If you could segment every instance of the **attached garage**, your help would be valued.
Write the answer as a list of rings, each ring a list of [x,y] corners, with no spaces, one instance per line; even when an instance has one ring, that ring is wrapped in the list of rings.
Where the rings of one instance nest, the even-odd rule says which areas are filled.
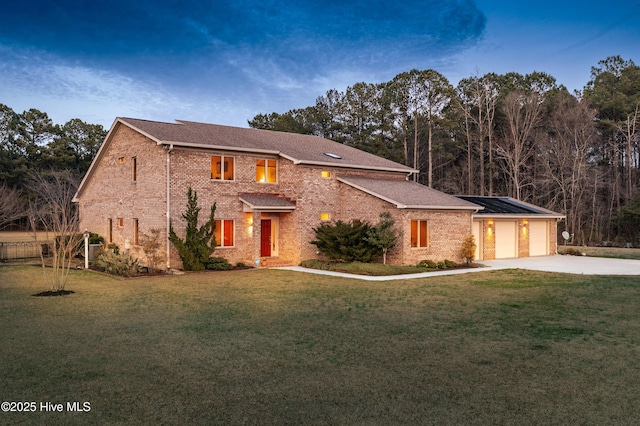
[[[502,220],[498,221],[495,221],[495,259],[508,258],[513,258],[518,257],[517,222],[508,220]]]
[[[473,217],[472,231],[476,241],[476,260],[485,260],[520,257],[542,256],[556,253],[557,245],[557,224],[564,216],[549,210],[507,197],[490,197],[460,196],[458,197],[483,207]]]
[[[548,221],[535,220],[529,220],[529,256],[542,256],[550,254],[549,251],[549,235],[548,228],[549,226]]]

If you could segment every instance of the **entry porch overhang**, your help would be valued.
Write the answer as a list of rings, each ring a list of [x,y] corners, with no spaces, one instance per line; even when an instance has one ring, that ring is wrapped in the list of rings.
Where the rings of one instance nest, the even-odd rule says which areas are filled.
[[[239,194],[239,198],[243,205],[243,212],[267,212],[280,213],[278,212],[286,213],[294,211],[296,208],[296,203],[282,196],[277,194]]]

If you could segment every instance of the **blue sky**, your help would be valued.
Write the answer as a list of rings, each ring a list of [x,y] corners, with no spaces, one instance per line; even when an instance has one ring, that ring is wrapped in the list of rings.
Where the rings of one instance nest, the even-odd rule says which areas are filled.
[[[589,79],[591,67],[612,54],[640,63],[640,1],[540,0],[533,2],[479,0],[354,0],[292,1],[262,0],[210,1],[118,0],[97,2],[89,0],[6,1],[0,14],[0,102],[19,112],[33,107],[45,112],[60,125],[73,117],[109,127],[116,116],[172,121],[178,119],[242,126],[258,113],[281,112],[314,104],[316,98],[332,88],[340,90],[361,81],[374,83],[389,80],[402,71],[433,68],[446,76],[455,87],[460,79],[476,74],[543,71],[550,74],[571,90],[582,89]]]

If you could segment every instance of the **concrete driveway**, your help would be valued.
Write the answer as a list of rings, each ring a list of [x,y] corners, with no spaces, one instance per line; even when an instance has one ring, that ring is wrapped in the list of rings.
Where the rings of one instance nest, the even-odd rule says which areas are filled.
[[[511,259],[506,259],[486,261],[479,262],[493,269],[523,269],[552,272],[595,275],[640,275],[640,260],[616,259],[592,257],[580,256],[555,255],[551,256],[545,256]]]
[[[297,266],[274,268],[293,271],[372,281],[383,281],[403,279],[410,279],[469,273],[503,269],[523,269],[552,272],[595,275],[640,275],[640,260],[613,259],[605,258],[570,256],[554,255],[552,256],[544,256],[524,258],[483,261],[479,262],[487,267],[467,269],[446,270],[413,274],[386,276],[371,276],[348,274],[339,272],[316,270]]]

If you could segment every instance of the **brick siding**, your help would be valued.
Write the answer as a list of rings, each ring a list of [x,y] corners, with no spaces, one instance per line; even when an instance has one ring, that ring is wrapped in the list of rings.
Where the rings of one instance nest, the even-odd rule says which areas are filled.
[[[388,262],[414,264],[424,259],[461,261],[460,252],[462,239],[471,232],[471,213],[467,211],[402,210],[389,203],[337,181],[336,176],[358,176],[405,179],[405,173],[359,171],[330,167],[296,165],[284,158],[278,158],[278,183],[260,183],[255,181],[256,160],[264,157],[250,154],[179,148],[169,152],[151,140],[123,125],[117,123],[100,158],[79,197],[81,227],[108,238],[108,220],[113,219],[113,242],[123,248],[127,239],[130,243],[132,255],[145,261],[141,247],[133,244],[133,219],[138,218],[140,234],[147,233],[153,228],[161,228],[162,252],[166,253],[166,176],[167,156],[170,155],[170,216],[177,235],[184,236],[185,222],[181,215],[186,210],[187,192],[189,186],[197,192],[201,221],[206,220],[211,204],[216,201],[216,219],[234,220],[235,247],[218,247],[213,255],[225,257],[232,264],[238,262],[253,263],[260,255],[260,220],[277,218],[279,222],[279,258],[297,263],[305,259],[318,257],[316,247],[309,242],[315,238],[314,228],[321,224],[320,213],[330,213],[332,220],[350,221],[355,219],[376,223],[381,212],[387,211],[391,213],[402,232],[401,242],[388,253]],[[296,209],[291,212],[269,213],[244,212],[238,193],[280,194],[296,204]],[[235,179],[231,181],[211,180],[211,155],[233,156],[235,160]],[[429,225],[429,243],[427,248],[410,248],[410,220],[427,220]],[[176,250],[171,246],[171,267],[178,269],[181,265]],[[137,158],[137,180],[132,182],[131,157]],[[331,178],[320,177],[323,170],[331,171]],[[118,227],[117,218],[124,218],[124,227]],[[118,161],[123,156],[124,164]]]

